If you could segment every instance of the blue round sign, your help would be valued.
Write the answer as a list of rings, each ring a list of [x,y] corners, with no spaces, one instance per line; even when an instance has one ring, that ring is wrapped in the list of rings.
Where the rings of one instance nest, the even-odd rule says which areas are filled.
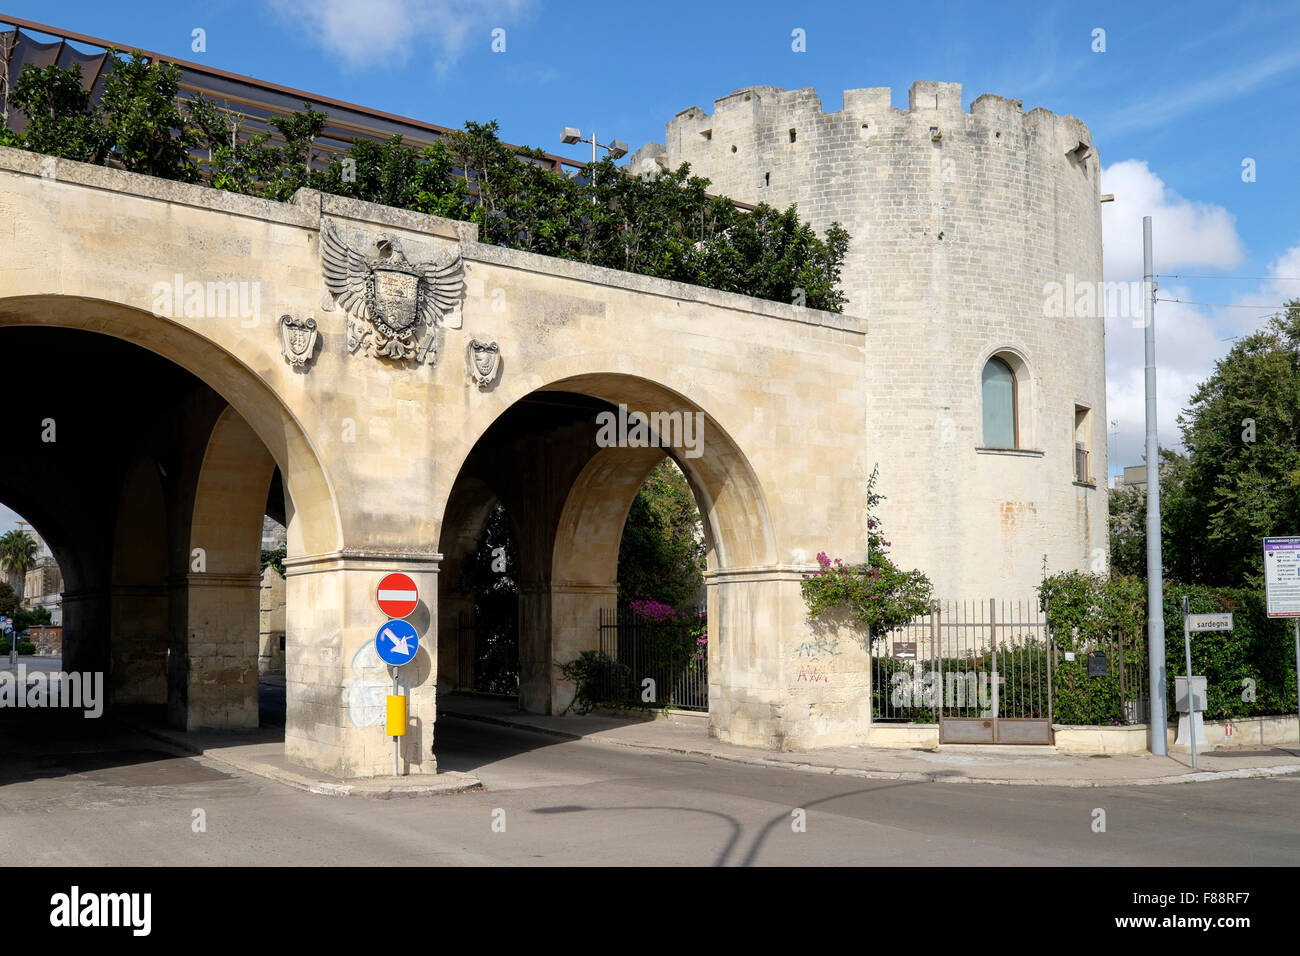
[[[401,666],[413,660],[418,650],[418,633],[412,625],[402,619],[392,619],[381,626],[376,636],[376,650],[382,661],[392,666]]]

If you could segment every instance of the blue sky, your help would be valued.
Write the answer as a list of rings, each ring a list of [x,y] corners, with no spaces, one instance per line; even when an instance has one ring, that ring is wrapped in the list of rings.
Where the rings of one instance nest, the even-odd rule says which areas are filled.
[[[505,139],[581,159],[589,148],[559,145],[558,128],[571,124],[636,146],[663,138],[665,121],[681,110],[753,84],[817,88],[826,110],[840,109],[842,89],[890,85],[895,106],[905,107],[908,86],[918,78],[961,82],[965,104],[987,91],[1081,118],[1091,129],[1103,163],[1103,189],[1118,197],[1104,209],[1107,280],[1141,278],[1140,217],[1153,215],[1158,273],[1263,277],[1243,280],[1165,279],[1160,288],[1165,298],[1274,307],[1299,289],[1300,260],[1296,157],[1300,154],[1300,4],[1254,3],[836,3],[602,3],[523,0],[252,0],[248,2],[75,2],[4,0],[5,13],[445,125],[496,118]],[[1162,305],[1158,314],[1162,444],[1177,444],[1176,416],[1186,397],[1231,345],[1229,338],[1257,327],[1264,310]],[[1108,397],[1112,470],[1142,460],[1142,333],[1127,319],[1108,321]],[[807,51],[792,52],[791,31],[806,30]],[[492,30],[505,29],[505,53],[492,53]],[[191,50],[194,29],[206,32],[206,52]],[[1255,160],[1255,182],[1241,179],[1245,159]],[[1105,52],[1094,52],[1096,29],[1105,30]]]

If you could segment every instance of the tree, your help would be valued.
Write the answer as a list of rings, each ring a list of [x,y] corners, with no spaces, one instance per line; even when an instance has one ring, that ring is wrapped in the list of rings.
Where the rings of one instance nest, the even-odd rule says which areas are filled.
[[[19,599],[14,589],[6,581],[0,581],[0,616],[10,616],[14,614],[19,604]]]
[[[630,176],[607,158],[588,167],[584,176],[574,178],[552,168],[544,150],[508,146],[498,138],[498,124],[469,122],[418,151],[394,137],[384,144],[359,139],[345,156],[326,161],[315,146],[328,118],[305,103],[303,111],[265,119],[284,142],[277,146],[269,132],[249,132],[253,117],[199,95],[178,100],[180,72],[174,65],[153,62],[138,51],[124,58],[115,49],[100,102],[92,103],[78,68],[25,66],[10,101],[30,119],[24,135],[0,127],[0,144],[185,182],[207,181],[213,187],[284,202],[303,187],[477,223],[481,242],[830,311],[841,312],[845,298],[838,283],[850,236],[835,222],[820,236],[790,207],[783,211],[764,205],[744,212],[726,198],[707,195],[708,180],[691,174],[687,164],[647,176]]]
[[[1162,537],[1172,542],[1171,574],[1186,582],[1226,586],[1239,586],[1262,575],[1262,537],[1297,533],[1300,528],[1300,299],[1289,302],[1285,315],[1274,317],[1264,328],[1238,341],[1191,397],[1188,408],[1178,417],[1187,454],[1184,462],[1176,459],[1162,502]]]
[[[21,111],[27,117],[27,129],[19,135],[8,130],[7,144],[52,156],[88,163],[102,163],[108,147],[107,134],[90,107],[90,92],[84,88],[79,63],[64,70],[54,65],[43,67],[26,64],[17,78],[8,105]]]
[[[198,132],[182,115],[177,101],[181,72],[174,64],[153,62],[137,51],[125,58],[119,56],[118,51],[109,49],[113,67],[107,75],[101,98],[89,115],[103,130],[103,140],[109,146],[109,155],[129,171],[169,179],[195,183],[199,178],[199,168],[190,155],[191,149],[199,144]]]
[[[1144,489],[1119,487],[1108,492],[1110,569],[1111,573],[1144,576],[1146,572],[1145,533],[1146,509],[1146,495]]]
[[[628,605],[634,601],[658,602],[679,611],[693,611],[699,603],[703,588],[703,574],[705,567],[705,546],[702,538],[700,518],[692,491],[682,472],[671,459],[666,458],[654,467],[637,493],[625,522],[620,543],[618,571],[618,596],[621,604]]]
[[[473,618],[475,642],[475,686],[477,690],[498,693],[517,693],[519,684],[518,629],[519,610],[518,593],[518,558],[508,514],[499,504],[491,514],[476,547],[463,561],[457,588],[461,593],[473,598]]]
[[[25,585],[25,575],[35,566],[38,550],[36,540],[24,531],[19,529],[13,529],[0,536],[0,569],[8,576],[10,584],[17,596],[19,603],[23,600]]]
[[[39,606],[27,609],[19,608],[14,613],[14,624],[15,632],[20,632],[37,625],[52,625],[52,615],[47,607]]]

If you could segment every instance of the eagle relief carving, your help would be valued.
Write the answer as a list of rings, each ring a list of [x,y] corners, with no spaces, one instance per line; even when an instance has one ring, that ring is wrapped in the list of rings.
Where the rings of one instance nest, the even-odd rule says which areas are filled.
[[[446,317],[458,307],[464,286],[463,265],[459,245],[435,261],[410,264],[396,239],[382,235],[375,243],[377,255],[365,256],[341,239],[332,222],[326,222],[320,235],[325,286],[347,314],[347,350],[354,355],[359,351],[400,362],[435,363],[437,359],[437,331],[446,321]]]

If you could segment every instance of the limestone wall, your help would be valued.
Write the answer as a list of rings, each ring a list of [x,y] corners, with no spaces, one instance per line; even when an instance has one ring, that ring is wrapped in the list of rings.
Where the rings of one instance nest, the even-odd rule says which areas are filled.
[[[652,144],[632,156],[635,169],[685,163],[712,181],[711,190],[745,202],[790,205],[821,231],[837,220],[853,235],[843,277],[850,302],[845,311],[867,320],[868,468],[879,463],[885,525],[898,560],[928,571],[943,598],[1031,598],[1045,555],[1049,568],[1103,567],[1107,552],[1104,321],[1099,307],[1083,318],[1051,306],[1047,290],[1056,282],[1064,295],[1103,279],[1097,154],[1084,123],[1039,109],[1023,114],[1020,102],[984,94],[964,110],[960,84],[918,82],[909,90],[907,110],[892,108],[889,87],[845,91],[843,109],[827,113],[813,89],[745,88],[715,101],[712,113],[691,106],[667,122],[664,145]],[[985,360],[1000,351],[1016,366],[1020,399],[1020,453],[981,452],[980,376]],[[1097,488],[1074,482],[1075,406],[1088,409],[1087,437]]]
[[[269,566],[261,573],[261,599],[259,617],[260,626],[259,645],[259,675],[283,675],[285,668],[285,581],[275,569]]]
[[[0,148],[0,325],[56,325],[123,338],[179,363],[217,391],[262,442],[284,477],[288,539],[286,595],[287,755],[300,763],[344,776],[389,773],[390,745],[375,706],[392,682],[373,658],[374,635],[384,618],[374,603],[373,586],[387,570],[407,570],[419,583],[424,603],[412,617],[424,635],[419,659],[401,673],[401,692],[410,696],[410,732],[402,746],[404,772],[432,772],[435,707],[438,537],[454,480],[475,442],[510,405],[541,388],[577,391],[647,411],[699,411],[707,417],[700,458],[685,460],[713,542],[710,601],[717,614],[715,685],[724,700],[713,717],[715,733],[747,744],[850,743],[866,728],[859,653],[823,669],[844,679],[800,687],[799,647],[811,636],[798,593],[799,576],[823,548],[855,561],[864,557],[867,389],[861,320],[478,244],[472,226],[303,190],[287,205]],[[256,552],[259,521],[223,529],[222,509],[248,506],[250,489],[212,494],[193,520],[191,545],[224,557],[187,575],[189,621],[178,622],[171,667],[187,678],[191,726],[256,722],[256,670],[243,665],[257,654],[257,578],[224,563]],[[464,299],[437,327],[435,362],[398,363],[348,350],[347,314],[323,286],[321,234],[327,223],[363,255],[372,255],[380,238],[399,245],[411,262],[430,262],[459,245],[464,265]],[[316,321],[320,340],[308,364],[294,367],[281,352],[280,315]],[[470,340],[496,341],[502,357],[500,374],[485,388],[471,380]],[[239,306],[189,308],[189,283],[234,288]],[[552,624],[554,634],[596,632],[595,615],[576,607]],[[69,627],[102,627],[98,618],[69,597]],[[178,281],[183,294],[165,308],[158,291]],[[236,697],[214,691],[233,679],[242,687]],[[252,634],[235,634],[229,622],[249,620]],[[204,479],[229,490],[231,483],[216,472]],[[193,711],[203,699],[215,702],[206,716]]]

